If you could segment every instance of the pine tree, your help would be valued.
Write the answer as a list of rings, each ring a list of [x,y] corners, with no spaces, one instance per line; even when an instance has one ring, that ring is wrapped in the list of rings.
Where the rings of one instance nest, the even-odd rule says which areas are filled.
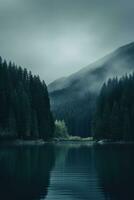
[[[111,79],[106,83],[103,86],[97,101],[95,114],[93,118],[93,129],[94,137],[97,139],[102,139],[102,138],[118,140],[125,140],[130,141],[134,140],[134,92],[133,94],[134,88],[134,73],[130,75],[126,75],[118,80],[117,78]]]
[[[39,138],[39,133],[38,126],[38,122],[37,118],[36,111],[33,111],[31,118],[32,122],[31,120],[31,134],[32,138],[36,139]]]
[[[24,139],[37,138],[48,139],[53,137],[54,131],[54,122],[52,114],[50,110],[49,96],[48,95],[47,88],[44,81],[40,80],[39,76],[33,76],[32,73],[27,71],[27,69],[22,69],[21,67],[17,67],[14,63],[9,62],[9,64],[4,60],[3,62],[0,57],[0,138],[15,138],[13,137]]]
[[[12,138],[17,138],[17,129],[15,116],[13,110],[10,110],[8,121],[8,126],[9,136]]]
[[[117,139],[117,140],[121,138],[122,129],[122,125],[120,117],[120,112],[119,107],[116,101],[115,103],[114,101],[111,113],[110,123],[110,127],[109,128],[111,132],[111,138],[113,139]]]

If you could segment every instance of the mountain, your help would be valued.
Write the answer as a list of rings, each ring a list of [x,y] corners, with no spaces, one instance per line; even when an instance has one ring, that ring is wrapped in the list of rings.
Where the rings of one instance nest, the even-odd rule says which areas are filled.
[[[99,93],[100,89],[105,81],[106,81],[110,78],[117,76],[119,77],[125,74],[133,71],[134,67],[134,42],[129,44],[128,44],[119,48],[96,62],[89,65],[85,67],[76,73],[64,78],[59,79],[48,85],[48,89],[50,97],[50,101],[53,113],[55,118],[60,119],[64,119],[68,127],[70,135],[74,135],[89,136],[91,133],[91,120],[94,109],[96,98]]]

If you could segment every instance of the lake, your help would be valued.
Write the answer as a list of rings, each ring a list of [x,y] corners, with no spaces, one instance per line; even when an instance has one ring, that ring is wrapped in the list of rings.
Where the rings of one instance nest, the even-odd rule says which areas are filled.
[[[61,144],[59,145],[33,146],[29,147],[24,146],[14,147],[0,147],[0,200],[66,200],[125,200],[134,199],[134,145],[106,145],[90,147],[91,146],[82,146],[78,144]]]

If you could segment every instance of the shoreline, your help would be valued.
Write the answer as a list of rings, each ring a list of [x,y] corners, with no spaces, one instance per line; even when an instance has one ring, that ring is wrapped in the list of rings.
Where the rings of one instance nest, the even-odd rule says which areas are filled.
[[[8,140],[0,141],[0,146],[42,146],[48,144],[59,144],[57,145],[63,144],[61,145],[66,144],[78,144],[91,146],[98,145],[96,146],[111,145],[134,145],[134,141],[112,141],[98,140],[100,141],[91,140],[84,138],[77,140],[79,139],[74,140],[76,139],[62,139],[64,138],[60,139],[58,138],[56,139],[55,137],[55,139],[48,141],[44,141],[43,139],[31,140],[23,140],[19,139],[13,140]]]
[[[35,140],[25,140],[18,139],[14,140],[6,140],[0,141],[0,146],[42,146],[46,144],[47,142],[41,139]]]

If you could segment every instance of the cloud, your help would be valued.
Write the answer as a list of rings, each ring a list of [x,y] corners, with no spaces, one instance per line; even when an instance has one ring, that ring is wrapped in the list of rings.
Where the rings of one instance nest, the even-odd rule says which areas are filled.
[[[132,0],[125,1],[121,0],[117,1],[103,0],[55,0],[0,0],[0,53],[2,57],[15,61],[16,63],[31,69],[35,73],[39,74],[48,83],[60,77],[68,75],[78,70],[82,67],[96,60],[119,46],[120,46],[133,40],[134,31],[133,22],[134,13],[133,12],[134,4]]]

